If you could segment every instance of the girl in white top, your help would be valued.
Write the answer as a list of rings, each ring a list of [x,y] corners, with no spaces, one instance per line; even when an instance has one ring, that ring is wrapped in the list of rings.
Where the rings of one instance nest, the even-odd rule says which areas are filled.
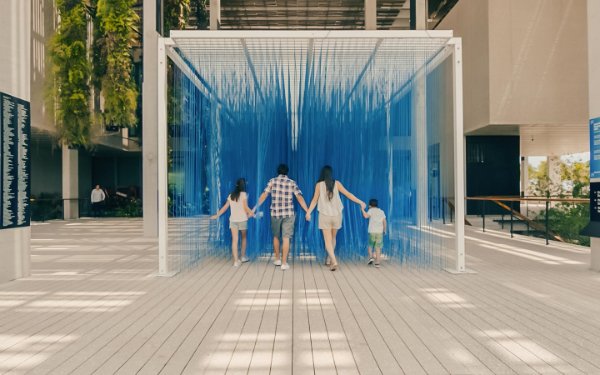
[[[246,185],[245,179],[241,178],[236,181],[236,185],[234,191],[229,195],[225,204],[215,215],[211,216],[211,220],[215,220],[220,216],[229,208],[231,209],[230,218],[230,228],[232,236],[232,254],[234,267],[239,267],[243,263],[249,260],[246,256],[247,230],[247,224],[248,218],[255,215],[249,207],[247,202]],[[238,257],[238,232],[241,232],[241,261]]]
[[[312,212],[316,206],[319,212],[319,227],[322,231],[325,245],[328,255],[326,264],[330,266],[331,271],[335,271],[338,266],[335,254],[336,236],[338,231],[342,226],[342,215],[343,205],[340,197],[340,193],[344,195],[352,201],[360,205],[362,210],[366,206],[364,202],[357,198],[345,188],[340,182],[333,179],[333,172],[331,166],[326,165],[322,168],[320,177],[315,187],[315,191],[310,205],[306,215],[306,220],[310,221]]]

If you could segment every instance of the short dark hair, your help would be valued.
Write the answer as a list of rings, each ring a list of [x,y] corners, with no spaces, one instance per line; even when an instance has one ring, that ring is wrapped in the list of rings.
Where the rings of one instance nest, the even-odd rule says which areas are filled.
[[[277,171],[278,175],[287,175],[289,171],[289,169],[287,165],[282,163],[278,166]]]
[[[372,207],[378,207],[378,200],[373,198],[369,200],[369,206]]]

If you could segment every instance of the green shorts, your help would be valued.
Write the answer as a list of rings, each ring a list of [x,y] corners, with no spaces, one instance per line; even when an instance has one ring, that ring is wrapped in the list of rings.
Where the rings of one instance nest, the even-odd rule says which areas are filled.
[[[369,237],[368,246],[374,248],[381,248],[383,245],[383,233],[369,233]]]
[[[247,230],[248,226],[248,221],[236,222],[231,222],[230,220],[230,229],[245,230]]]
[[[271,226],[273,237],[292,238],[294,233],[295,215],[287,217],[271,217]]]

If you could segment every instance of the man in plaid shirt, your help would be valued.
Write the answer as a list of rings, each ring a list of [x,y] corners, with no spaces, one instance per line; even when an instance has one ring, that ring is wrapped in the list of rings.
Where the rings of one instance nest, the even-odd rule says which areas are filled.
[[[295,215],[293,197],[295,197],[302,208],[306,211],[308,208],[303,198],[302,193],[295,181],[291,179],[287,176],[289,169],[286,164],[280,164],[277,171],[278,176],[269,180],[267,186],[261,195],[258,202],[257,207],[263,203],[269,194],[271,194],[271,227],[273,235],[273,244],[275,257],[274,264],[284,270],[289,269],[287,262],[287,257],[289,252],[290,240],[294,233]],[[279,237],[282,237],[283,244],[282,249],[282,256],[280,259],[280,241]]]

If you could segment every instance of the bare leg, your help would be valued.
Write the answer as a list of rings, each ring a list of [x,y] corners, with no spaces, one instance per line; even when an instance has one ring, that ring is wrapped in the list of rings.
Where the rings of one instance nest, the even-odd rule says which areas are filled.
[[[280,242],[278,237],[273,237],[273,241],[274,255],[276,260],[279,260],[280,258]]]
[[[331,263],[332,267],[337,265],[337,261],[335,256],[334,251],[332,240],[332,231],[328,229],[323,229],[322,231],[325,244],[326,250],[330,259],[331,259]]]
[[[368,252],[369,258],[373,258],[373,250],[371,246],[368,246]]]
[[[241,256],[242,258],[246,256],[247,238],[247,230],[241,230]]]
[[[232,253],[233,263],[237,262],[238,258],[238,229],[236,228],[231,228],[232,240]]]
[[[287,259],[289,251],[290,245],[290,238],[286,237],[283,237],[282,256],[282,265],[283,265],[287,264]]]
[[[376,264],[380,264],[381,252],[381,247],[376,247],[375,249],[376,255],[375,262]]]

